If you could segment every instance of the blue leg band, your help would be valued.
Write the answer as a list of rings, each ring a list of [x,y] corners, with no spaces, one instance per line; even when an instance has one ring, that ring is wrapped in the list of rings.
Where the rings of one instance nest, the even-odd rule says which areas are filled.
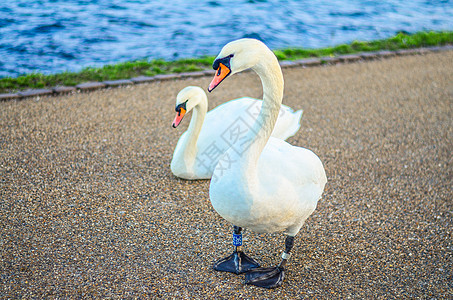
[[[233,234],[233,245],[237,247],[242,246],[242,234]]]

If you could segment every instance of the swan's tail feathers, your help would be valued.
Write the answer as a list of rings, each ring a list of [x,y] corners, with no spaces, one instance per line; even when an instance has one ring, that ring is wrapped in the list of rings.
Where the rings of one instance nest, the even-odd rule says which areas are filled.
[[[272,135],[273,136],[285,140],[294,135],[298,132],[301,126],[301,121],[303,110],[295,111],[289,107],[281,107],[285,109],[281,114],[281,118],[277,122],[276,127]],[[281,122],[279,125],[279,121]]]
[[[294,123],[296,124],[296,128],[294,133],[291,135],[293,135],[300,129],[301,125],[301,121],[303,113],[303,110],[301,109],[299,110],[294,113],[294,117],[296,121]]]

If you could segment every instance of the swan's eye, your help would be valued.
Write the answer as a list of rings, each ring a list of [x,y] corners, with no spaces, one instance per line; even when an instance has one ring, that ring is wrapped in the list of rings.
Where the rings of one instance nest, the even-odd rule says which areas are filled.
[[[230,54],[230,55],[223,57],[225,58],[217,59],[213,62],[213,66],[212,66],[214,70],[219,70],[220,63],[227,67],[228,68],[230,68],[230,60],[233,56],[234,58],[234,54]]]
[[[181,114],[181,110],[184,109],[184,111],[188,110],[186,109],[186,105],[188,101],[187,99],[186,101],[180,104],[175,107],[175,110],[178,114],[179,115]]]

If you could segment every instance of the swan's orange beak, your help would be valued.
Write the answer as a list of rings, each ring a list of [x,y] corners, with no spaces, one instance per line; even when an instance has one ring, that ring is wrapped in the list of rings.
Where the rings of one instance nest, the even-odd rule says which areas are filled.
[[[175,118],[172,124],[173,128],[175,128],[179,125],[183,118],[186,112],[186,111],[184,108],[180,108],[180,109],[176,114]]]
[[[219,66],[214,77],[209,86],[208,91],[210,92],[222,82],[231,72],[230,68],[221,63],[219,63]]]

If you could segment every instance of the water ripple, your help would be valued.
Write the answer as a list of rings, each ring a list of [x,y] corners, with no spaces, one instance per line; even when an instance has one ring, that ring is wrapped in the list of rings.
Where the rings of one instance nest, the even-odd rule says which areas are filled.
[[[312,1],[244,0],[223,1],[183,0],[163,1],[135,0],[17,0],[1,2],[0,7],[0,76],[15,76],[31,72],[54,73],[68,70],[77,71],[86,66],[99,66],[124,60],[164,58],[169,59],[207,55],[215,55],[224,44],[231,40],[243,37],[260,38],[272,48],[297,47],[324,47],[349,42],[356,39],[368,40],[388,37],[400,31],[413,32],[424,30],[453,30],[453,6],[451,0],[416,0],[358,1],[330,0],[319,2]]]

